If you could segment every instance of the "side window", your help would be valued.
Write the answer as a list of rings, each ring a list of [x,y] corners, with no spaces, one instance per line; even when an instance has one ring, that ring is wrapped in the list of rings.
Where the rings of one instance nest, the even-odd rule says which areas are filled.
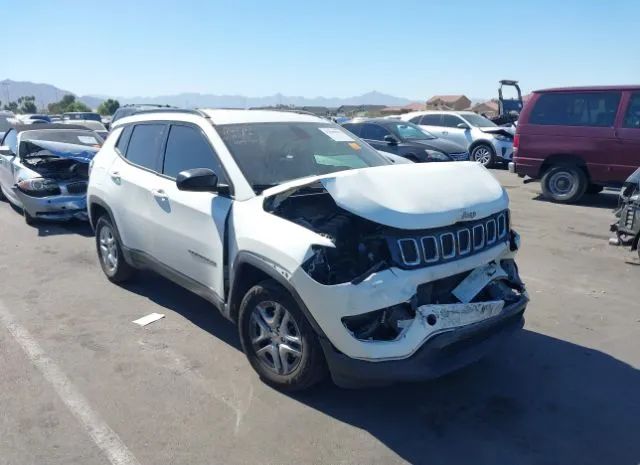
[[[378,125],[374,124],[364,124],[362,127],[362,137],[365,139],[375,140],[380,141],[384,141],[384,137],[391,134],[388,130]]]
[[[344,124],[343,127],[345,129],[357,136],[360,136],[361,128],[361,126],[357,124]]]
[[[530,124],[578,126],[607,127],[613,126],[621,96],[620,92],[573,92],[561,93],[552,92],[540,96],[536,102],[531,114]]]
[[[127,148],[128,143],[131,135],[132,130],[132,126],[130,125],[124,127],[117,142],[116,147],[117,151],[123,156],[125,156]]]
[[[463,123],[463,121],[458,117],[454,115],[447,114],[443,114],[445,115],[442,115],[442,127],[456,128],[458,124]]]
[[[166,125],[162,124],[139,124],[134,126],[132,132],[126,152],[126,158],[132,163],[151,170],[158,171],[158,157],[164,138]]]
[[[420,120],[422,119],[422,116],[418,116],[411,118],[409,121],[414,124],[420,124]]]
[[[441,115],[437,114],[429,114],[423,116],[421,121],[420,123],[421,125],[440,126],[442,125],[441,119]]]
[[[226,180],[224,176],[224,171],[213,149],[205,137],[200,130],[191,126],[181,125],[172,125],[168,136],[163,165],[163,174],[170,177],[175,178],[182,171],[197,168],[207,168],[213,170],[218,177],[220,182],[226,184]]]
[[[627,110],[624,118],[623,125],[624,128],[631,128],[640,129],[640,93],[636,93],[631,96]]]

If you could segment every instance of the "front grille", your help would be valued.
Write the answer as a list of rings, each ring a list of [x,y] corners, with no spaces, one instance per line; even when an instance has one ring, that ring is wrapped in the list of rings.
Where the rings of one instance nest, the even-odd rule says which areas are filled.
[[[464,152],[462,153],[450,153],[449,155],[453,160],[458,161],[464,161],[469,160],[469,154],[468,152]]]
[[[413,236],[407,237],[407,231],[396,231],[387,237],[392,259],[396,265],[402,268],[416,268],[450,261],[479,253],[498,244],[509,240],[509,227],[508,210],[501,212],[479,220],[458,223],[449,227],[417,232]]]
[[[66,186],[67,190],[69,194],[81,194],[86,193],[87,189],[87,183],[85,182],[74,182],[76,183],[71,183]]]

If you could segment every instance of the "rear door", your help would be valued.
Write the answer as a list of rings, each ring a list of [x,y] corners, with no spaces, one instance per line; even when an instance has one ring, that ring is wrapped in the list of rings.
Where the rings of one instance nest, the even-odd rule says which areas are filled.
[[[426,114],[421,116],[417,123],[414,119],[409,120],[414,123],[419,125],[430,132],[438,136],[442,135],[441,133],[444,129],[442,125],[442,114]]]
[[[217,174],[219,186],[229,186],[228,179],[215,151],[199,126],[191,123],[171,123],[163,157],[162,176],[155,177],[153,186],[154,200],[151,206],[150,215],[154,235],[152,255],[159,261],[173,270],[206,287],[220,298],[224,300],[224,245],[225,223],[233,201],[228,194],[223,195],[215,192],[196,192],[180,191],[177,187],[175,180],[179,172],[195,168],[209,168]]]
[[[627,93],[623,99],[623,115],[619,126],[616,131],[618,139],[618,162],[621,175],[627,177],[640,166],[640,90],[632,93]]]
[[[123,244],[131,249],[151,254],[152,250],[152,244],[155,233],[152,226],[152,213],[154,202],[153,190],[157,185],[157,180],[161,171],[161,151],[164,145],[168,125],[162,122],[136,124],[129,129],[125,128],[121,137],[119,144],[128,131],[132,131],[125,147],[120,146],[119,151],[125,158],[116,157],[109,170],[107,183],[111,183],[110,190],[112,194],[113,210]]]

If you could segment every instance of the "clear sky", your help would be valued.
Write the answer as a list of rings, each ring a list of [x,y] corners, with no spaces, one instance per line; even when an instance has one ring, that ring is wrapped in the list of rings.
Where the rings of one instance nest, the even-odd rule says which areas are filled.
[[[150,96],[187,92],[257,96],[276,94],[337,97],[358,95],[372,90],[415,99],[446,93],[463,93],[472,97],[494,97],[499,78],[519,79],[525,91],[548,86],[640,83],[640,0],[567,0],[507,1],[480,0],[434,1],[427,0],[365,1],[356,0],[170,1],[131,0],[80,1],[0,0],[0,36],[3,42],[0,78],[49,83],[81,95]]]

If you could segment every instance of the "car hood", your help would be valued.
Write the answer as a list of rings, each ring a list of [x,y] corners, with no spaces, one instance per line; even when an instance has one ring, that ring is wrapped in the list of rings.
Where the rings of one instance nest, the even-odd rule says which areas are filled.
[[[100,149],[98,147],[94,147],[82,145],[50,141],[32,140],[27,140],[22,143],[49,151],[51,154],[61,158],[69,158],[80,162],[89,163]],[[33,152],[25,156],[28,157],[33,157],[38,156]]]
[[[506,136],[507,137],[513,138],[514,136],[514,130],[510,128],[504,127],[488,127],[486,128],[479,128],[482,132],[486,133],[495,134],[501,134]]]
[[[329,175],[309,177],[288,182],[266,190],[261,194],[265,197],[276,196],[275,202],[280,202],[305,186],[319,182],[332,197],[339,207],[365,219],[384,225],[401,229],[423,229],[447,226],[460,221],[482,218],[508,208],[508,195],[491,173],[475,161],[449,163],[402,164],[343,171]]]
[[[451,153],[464,153],[468,151],[461,145],[457,143],[438,138],[434,139],[422,140],[413,140],[408,142],[408,143],[429,149],[437,150],[448,154]]]

